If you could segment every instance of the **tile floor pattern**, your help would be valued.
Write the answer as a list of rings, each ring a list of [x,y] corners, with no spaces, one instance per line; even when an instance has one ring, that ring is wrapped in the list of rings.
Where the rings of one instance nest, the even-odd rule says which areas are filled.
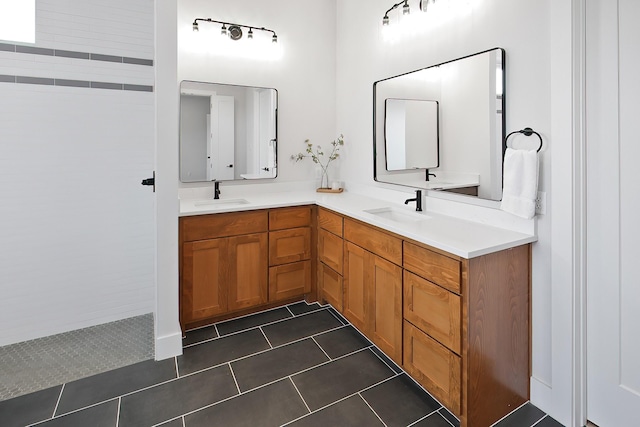
[[[153,314],[148,314],[96,326],[0,347],[0,401],[93,375],[154,358],[154,323]]]
[[[137,426],[193,427],[202,426],[344,426],[389,426],[446,427],[459,426],[459,422],[443,407],[366,339],[332,308],[302,302],[188,332],[184,340],[183,356],[158,362],[147,361],[0,402],[0,426],[98,426],[120,427]],[[556,427],[561,425],[531,404],[527,404],[495,425],[499,427]]]

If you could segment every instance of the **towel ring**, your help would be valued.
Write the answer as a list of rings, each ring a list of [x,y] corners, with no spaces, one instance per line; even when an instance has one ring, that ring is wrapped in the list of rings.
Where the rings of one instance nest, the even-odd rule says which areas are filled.
[[[509,133],[505,139],[505,147],[509,137],[514,134],[519,133],[523,134],[526,136],[530,136],[534,134],[539,138],[540,142],[537,152],[540,152],[543,146],[543,142],[541,137],[539,133],[528,127],[524,128],[524,129],[516,131]]]

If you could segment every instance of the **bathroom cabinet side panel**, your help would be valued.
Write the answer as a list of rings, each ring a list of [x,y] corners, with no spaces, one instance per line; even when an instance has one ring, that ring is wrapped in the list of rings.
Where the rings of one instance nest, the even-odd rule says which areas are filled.
[[[464,367],[466,380],[466,420],[474,426],[482,427],[489,426],[525,402],[529,399],[530,345],[529,331],[530,245],[516,247],[469,260],[466,306],[466,362]]]

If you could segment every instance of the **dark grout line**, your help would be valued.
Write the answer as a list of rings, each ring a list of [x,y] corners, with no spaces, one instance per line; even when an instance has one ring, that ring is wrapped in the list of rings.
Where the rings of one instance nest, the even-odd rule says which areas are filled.
[[[186,345],[183,346],[183,349],[195,346],[201,344],[214,341],[219,340],[223,338],[235,335],[252,330],[279,323],[301,317],[321,311],[322,309],[317,310],[309,311],[296,316],[290,317],[269,322],[259,325],[254,326],[249,328],[237,331],[217,337]],[[342,328],[347,325],[342,324]]]
[[[286,306],[285,306],[287,310],[288,310],[292,317],[295,317],[295,315],[291,310],[288,305]]]
[[[118,427],[119,425],[119,420],[121,408],[121,403],[122,399],[120,396],[118,399],[117,415],[116,418],[116,426],[114,427]]]
[[[546,412],[539,420],[534,423],[533,423],[531,427],[534,427],[540,423],[547,417],[547,416]]]
[[[499,419],[494,423],[491,425],[493,426],[497,424],[508,417],[513,414],[517,411],[522,408],[530,402],[528,401],[525,402],[516,408],[514,409],[503,417]],[[535,423],[537,423],[541,420],[539,420]]]
[[[59,395],[55,406],[51,418],[55,417],[55,415],[57,411],[65,386],[66,383],[63,383],[61,387],[60,393]]]
[[[431,416],[436,413],[440,414],[439,410],[442,408],[439,408],[435,410],[422,417],[415,421],[408,425],[410,426],[407,427],[409,427],[413,426]],[[450,424],[448,420],[445,417],[445,421],[449,424]]]
[[[273,349],[274,348],[270,341],[266,335],[263,329],[262,330],[262,326],[261,326],[258,328],[266,340],[271,349]]]
[[[29,425],[29,427],[37,426],[55,419],[57,419],[79,412],[83,410],[95,407],[105,403],[110,402],[128,395],[133,393],[128,393],[123,395],[111,398],[106,400],[91,404],[81,408],[76,409],[54,417],[45,419]],[[147,387],[146,389],[151,387]]]
[[[386,366],[393,372],[395,373],[395,370],[383,359],[374,351],[371,349],[376,345],[371,345],[373,346],[368,347],[375,356]]]
[[[233,378],[235,384],[238,391],[238,395],[242,394],[242,391],[240,390],[238,382],[230,362],[229,361],[228,365]]]
[[[311,338],[314,342],[320,349],[330,361],[333,360],[326,352],[322,347],[316,340],[314,336],[311,336]]]
[[[290,375],[288,378],[292,384],[296,391],[300,397],[309,413],[310,415],[311,411],[311,410],[301,393]]]
[[[448,418],[448,417],[443,414],[442,410],[446,408],[443,407],[439,409],[438,412],[445,420],[451,427],[455,427],[454,424],[452,424]]]
[[[358,392],[357,394],[367,406],[381,422],[383,425],[383,426],[387,427],[387,425],[386,424],[374,409],[364,397],[362,396],[361,392]]]
[[[394,375],[369,386],[363,389],[346,396],[326,405],[314,410],[309,413],[297,418],[290,421],[286,423],[281,426],[282,427],[286,426],[301,419],[341,402],[368,390],[384,383],[392,379],[397,377],[402,374],[394,374]]]

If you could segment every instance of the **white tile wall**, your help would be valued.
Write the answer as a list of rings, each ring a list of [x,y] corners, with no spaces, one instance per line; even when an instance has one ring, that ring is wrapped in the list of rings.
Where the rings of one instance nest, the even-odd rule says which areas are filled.
[[[8,83],[0,84],[0,294],[0,345],[17,342],[152,312],[155,300],[155,198],[150,188],[141,186],[139,182],[154,170],[154,129],[155,93]],[[138,58],[153,59],[154,45],[153,0],[87,0],[43,1],[37,3],[36,46],[49,48]],[[146,85],[154,85],[153,66],[122,64],[0,51],[0,74]]]

